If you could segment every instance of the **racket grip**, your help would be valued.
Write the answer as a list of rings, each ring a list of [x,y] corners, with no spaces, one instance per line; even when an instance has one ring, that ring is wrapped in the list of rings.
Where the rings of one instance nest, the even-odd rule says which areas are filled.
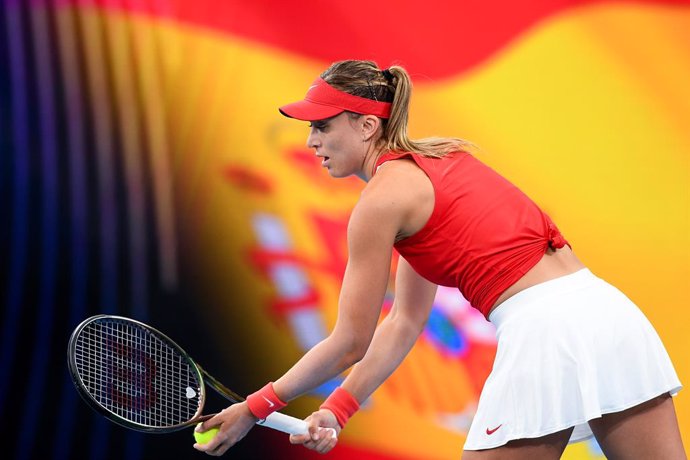
[[[256,423],[288,434],[306,434],[308,431],[308,424],[303,420],[277,412],[274,412],[264,419]]]

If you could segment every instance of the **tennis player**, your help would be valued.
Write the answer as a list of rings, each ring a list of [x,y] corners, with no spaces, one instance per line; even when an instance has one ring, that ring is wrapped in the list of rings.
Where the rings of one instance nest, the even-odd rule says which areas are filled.
[[[474,157],[469,143],[455,138],[408,139],[408,112],[412,87],[407,71],[397,66],[382,70],[370,61],[337,61],[310,85],[304,100],[281,107],[283,115],[311,122],[307,143],[333,178],[356,175],[368,183],[352,213],[348,229],[349,258],[342,285],[337,321],[331,335],[308,352],[283,376],[204,423],[204,429],[220,425],[220,433],[211,443],[196,448],[218,456],[242,438],[258,420],[355,365],[345,380],[309,418],[310,434],[291,437],[291,441],[325,454],[338,442],[319,427],[333,427],[339,432],[365,399],[397,368],[425,327],[438,285],[458,287],[462,294],[496,326],[498,347],[493,369],[485,384],[464,448],[463,459],[559,459],[567,444],[595,435],[607,457],[619,459],[686,459],[671,396],[682,388],[665,348],[646,317],[624,294],[592,273],[579,260],[553,221],[518,188]],[[392,310],[377,328],[394,248],[400,253]]]

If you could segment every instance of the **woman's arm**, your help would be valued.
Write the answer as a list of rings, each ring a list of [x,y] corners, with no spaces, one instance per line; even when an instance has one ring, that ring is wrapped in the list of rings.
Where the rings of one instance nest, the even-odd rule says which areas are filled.
[[[392,310],[377,329],[372,342],[363,360],[355,366],[342,385],[359,402],[366,400],[395,370],[409,352],[426,325],[437,289],[437,285],[423,278],[401,257],[397,269],[395,288],[395,298]]]
[[[341,386],[351,394],[360,403],[367,399],[393,372],[409,352],[424,328],[430,312],[437,289],[436,285],[418,275],[407,262],[401,257],[398,265],[395,286],[395,298],[392,310],[377,328],[370,346],[365,356],[353,369]],[[332,413],[327,410],[321,410],[311,415],[307,420],[310,425],[310,435],[291,436],[290,441],[296,444],[300,443],[321,453],[326,453],[336,445],[336,439],[319,439],[314,436],[319,427],[331,427],[339,432],[341,428]]]
[[[382,337],[377,340],[377,349],[382,351],[369,350],[380,315],[381,308],[388,283],[393,246],[397,236],[413,234],[425,225],[433,209],[435,197],[432,185],[425,173],[412,160],[386,162],[373,179],[369,182],[351,216],[348,228],[348,261],[342,285],[336,324],[330,336],[310,351],[287,373],[275,382],[274,388],[278,396],[289,400],[314,388],[344,371],[367,355],[360,368],[383,365],[389,366],[390,352],[401,356],[383,379],[396,367],[411,347],[424,324],[435,293],[435,286],[420,276],[401,257],[396,278],[396,299],[393,311],[383,325]],[[389,344],[397,349],[383,349],[393,335],[400,335],[401,345]],[[381,384],[372,380],[373,388]]]
[[[286,401],[294,398],[337,376],[363,358],[370,344],[380,316],[380,312],[388,282],[393,243],[397,229],[395,207],[376,200],[369,196],[364,196],[353,212],[348,228],[348,244],[349,254],[339,300],[338,316],[332,334],[313,348],[273,385],[276,393]]]
[[[378,322],[381,308],[388,283],[393,243],[409,206],[404,197],[394,194],[389,196],[384,187],[367,187],[351,216],[348,228],[348,262],[345,272],[339,302],[337,321],[331,334],[308,352],[284,375],[274,382],[273,389],[280,400],[288,401],[316,387],[340,374],[362,358],[368,350]],[[203,445],[194,445],[197,449],[213,455],[220,455],[245,436],[257,420],[248,409],[246,402],[232,405],[202,425],[201,431],[218,426],[220,431],[211,442]]]

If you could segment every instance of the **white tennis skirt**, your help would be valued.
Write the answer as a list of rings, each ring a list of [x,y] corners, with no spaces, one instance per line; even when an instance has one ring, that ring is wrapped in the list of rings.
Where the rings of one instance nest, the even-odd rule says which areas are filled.
[[[593,436],[587,422],[608,413],[621,411],[666,393],[677,394],[681,385],[666,350],[654,329],[642,312],[619,290],[584,269],[575,273],[531,287],[511,297],[492,312],[489,319],[496,327],[498,347],[492,371],[485,384],[464,448],[470,450],[494,448],[516,439],[540,437],[575,426],[569,442],[577,442]]]

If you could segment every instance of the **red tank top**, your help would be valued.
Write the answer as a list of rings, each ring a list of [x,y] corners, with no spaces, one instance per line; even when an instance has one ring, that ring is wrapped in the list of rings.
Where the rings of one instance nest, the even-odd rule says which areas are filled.
[[[427,174],[434,188],[435,200],[433,212],[424,227],[415,234],[396,243],[395,248],[421,276],[439,285],[457,287],[466,299],[486,317],[499,296],[519,279],[541,259],[548,247],[561,248],[568,244],[552,221],[537,205],[515,186],[469,153],[460,152],[438,159],[408,153],[383,155],[377,160],[376,169],[386,161],[410,157]]]

